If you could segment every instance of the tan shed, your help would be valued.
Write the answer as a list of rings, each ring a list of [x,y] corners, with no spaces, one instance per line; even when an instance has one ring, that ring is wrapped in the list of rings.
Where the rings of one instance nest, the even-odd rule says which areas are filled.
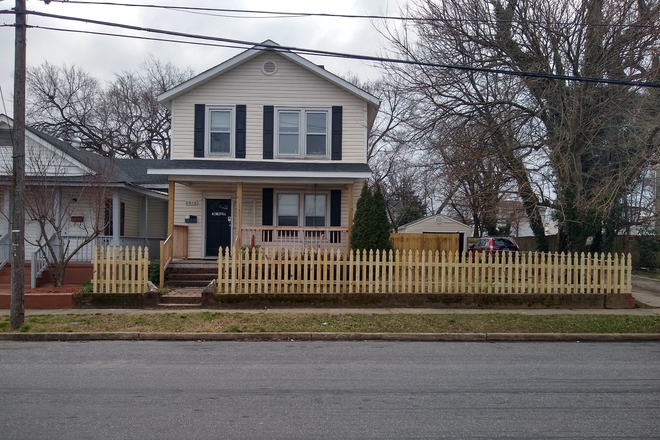
[[[459,251],[463,251],[467,250],[467,239],[472,233],[471,227],[442,214],[438,214],[420,219],[399,227],[397,233],[410,234],[459,234]]]

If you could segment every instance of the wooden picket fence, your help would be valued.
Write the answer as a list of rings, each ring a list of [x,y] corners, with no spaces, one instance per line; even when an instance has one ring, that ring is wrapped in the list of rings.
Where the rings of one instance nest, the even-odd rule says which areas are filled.
[[[497,254],[473,254],[454,252],[402,252],[358,251],[346,253],[339,251],[284,250],[253,248],[230,255],[229,249],[219,255],[217,293],[494,293],[631,293],[631,255],[517,252]]]
[[[143,293],[148,291],[147,282],[149,278],[149,258],[148,247],[129,248],[128,245],[124,248],[116,246],[95,246],[93,258],[93,293]]]

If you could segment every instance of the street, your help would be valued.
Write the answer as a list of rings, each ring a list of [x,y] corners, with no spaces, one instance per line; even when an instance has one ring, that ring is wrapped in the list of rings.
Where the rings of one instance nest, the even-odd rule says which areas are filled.
[[[9,440],[30,439],[311,439],[502,438],[567,439],[605,438],[647,439],[660,437],[660,343],[502,343],[304,342],[259,343],[211,342],[112,342],[78,343],[0,342],[0,438]]]

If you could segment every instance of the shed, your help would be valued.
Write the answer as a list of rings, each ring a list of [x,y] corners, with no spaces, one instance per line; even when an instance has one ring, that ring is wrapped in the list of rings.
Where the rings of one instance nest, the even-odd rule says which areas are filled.
[[[403,225],[398,228],[398,233],[435,234],[459,234],[459,252],[467,251],[467,239],[472,233],[471,227],[442,214],[435,214]]]

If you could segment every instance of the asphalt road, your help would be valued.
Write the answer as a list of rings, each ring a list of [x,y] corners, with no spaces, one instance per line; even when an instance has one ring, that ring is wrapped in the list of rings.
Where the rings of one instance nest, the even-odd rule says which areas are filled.
[[[27,439],[374,439],[491,439],[495,438],[538,439],[660,439],[660,343],[494,343],[308,342],[261,343],[203,342],[111,342],[79,343],[0,342],[0,438],[12,440]]]

